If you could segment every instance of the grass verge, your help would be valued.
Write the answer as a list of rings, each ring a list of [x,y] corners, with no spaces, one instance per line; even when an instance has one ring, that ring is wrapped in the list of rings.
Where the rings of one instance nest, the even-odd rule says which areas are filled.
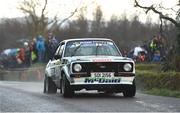
[[[152,89],[146,90],[145,93],[155,95],[162,96],[173,97],[180,98],[180,91],[175,91],[167,89],[163,89],[153,88]]]
[[[180,72],[172,71],[167,72],[163,72],[160,70],[161,64],[137,64],[136,67],[136,77],[137,85],[138,89],[146,93],[154,95],[164,96],[175,97],[180,98]]]

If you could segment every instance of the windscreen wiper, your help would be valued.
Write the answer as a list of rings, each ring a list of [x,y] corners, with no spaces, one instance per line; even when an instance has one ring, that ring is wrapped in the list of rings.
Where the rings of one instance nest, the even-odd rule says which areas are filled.
[[[98,47],[99,49],[100,45],[97,45],[96,48],[96,57],[98,53]]]
[[[74,50],[71,55],[71,57],[75,55],[77,51],[81,46],[81,44],[77,46]]]

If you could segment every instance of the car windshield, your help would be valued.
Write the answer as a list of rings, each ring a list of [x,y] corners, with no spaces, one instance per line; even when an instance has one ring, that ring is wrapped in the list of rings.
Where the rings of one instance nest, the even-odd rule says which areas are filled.
[[[97,41],[93,40],[95,41],[89,40],[91,41],[71,41],[66,44],[65,55],[64,55],[65,57],[78,56],[92,56],[96,55],[99,56],[97,55],[106,56],[119,56],[121,55],[118,50],[116,46],[115,46],[113,42],[109,41]]]

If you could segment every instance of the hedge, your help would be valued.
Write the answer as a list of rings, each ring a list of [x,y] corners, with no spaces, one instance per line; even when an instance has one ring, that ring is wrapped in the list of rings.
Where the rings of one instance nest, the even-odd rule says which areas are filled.
[[[142,71],[136,70],[136,74],[137,84],[139,87],[140,88],[149,89],[156,88],[163,89],[176,90],[180,90],[180,72],[162,72],[150,71],[146,71],[148,70]]]
[[[146,70],[149,71],[147,70],[152,71],[152,70],[155,71],[160,71],[162,67],[160,63],[149,63],[151,64],[147,63],[149,64],[143,63],[139,64],[138,62],[136,65],[136,70],[144,70],[142,71]]]

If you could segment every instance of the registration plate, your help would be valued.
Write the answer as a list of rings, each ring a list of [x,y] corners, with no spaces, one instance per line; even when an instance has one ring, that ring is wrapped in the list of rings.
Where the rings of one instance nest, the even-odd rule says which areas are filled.
[[[92,72],[91,75],[91,77],[105,77],[109,78],[114,77],[114,72]]]

